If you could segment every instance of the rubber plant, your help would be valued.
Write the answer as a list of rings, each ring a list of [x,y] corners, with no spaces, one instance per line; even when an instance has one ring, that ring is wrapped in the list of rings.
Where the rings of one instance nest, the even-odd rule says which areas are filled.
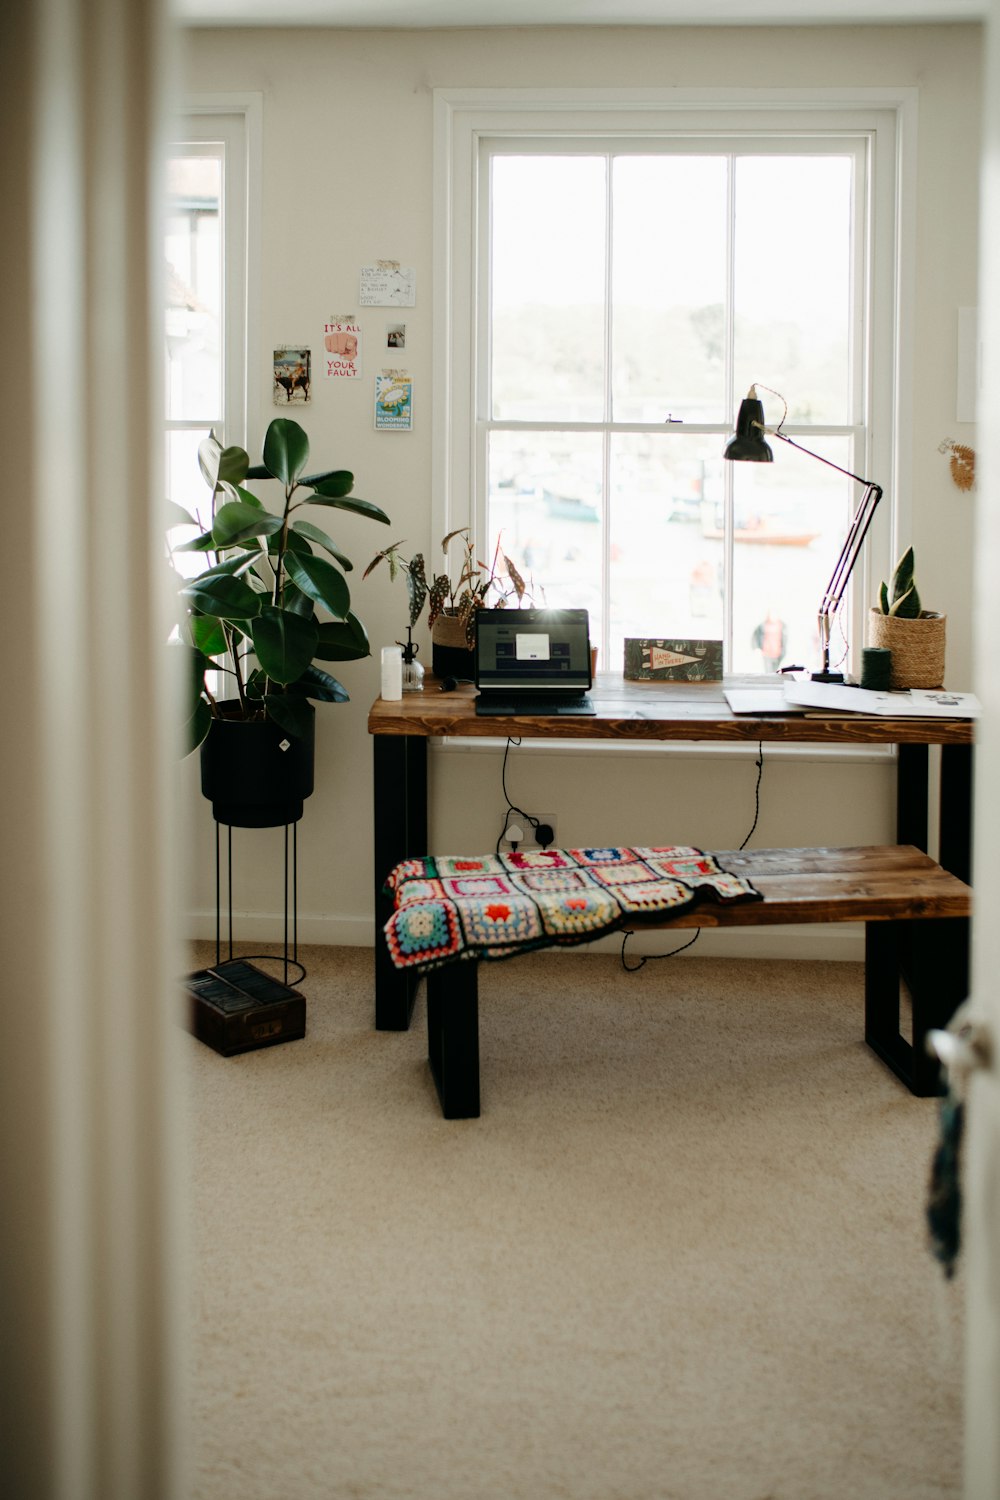
[[[205,739],[222,706],[209,687],[207,673],[221,671],[235,692],[226,691],[226,717],[254,721],[270,718],[291,736],[307,735],[312,715],[309,701],[343,703],[350,695],[320,663],[356,660],[370,655],[367,631],[353,610],[346,576],[353,565],[326,531],[303,516],[304,507],[324,507],[350,512],[387,525],[390,519],[377,505],[351,495],[354,474],[340,469],[305,475],[310,452],[308,436],[296,421],[276,417],[265,434],[261,464],[253,467],[242,447],[222,447],[213,433],[199,445],[199,466],[211,492],[211,514],[202,521],[180,506],[172,505],[169,526],[196,526],[200,534],[172,551],[205,553],[212,562],[198,577],[181,581],[181,638],[189,660],[187,745],[193,750]],[[283,503],[275,513],[245,486],[247,481],[275,480],[283,492]]]

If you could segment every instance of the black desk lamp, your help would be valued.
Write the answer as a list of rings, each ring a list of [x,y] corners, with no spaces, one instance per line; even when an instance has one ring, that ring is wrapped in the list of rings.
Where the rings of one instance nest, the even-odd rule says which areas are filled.
[[[724,450],[724,459],[739,461],[773,462],[773,453],[765,438],[766,434],[772,435],[865,486],[865,491],[822,597],[818,615],[823,670],[812,674],[812,681],[843,682],[843,674],[830,671],[830,639],[832,618],[839,608],[850,576],[858,557],[875,510],[883,492],[880,486],[848,471],[806,448],[781,431],[787,410],[787,403],[781,420],[776,428],[765,428],[763,407],[754,384],[740,405],[736,433]]]

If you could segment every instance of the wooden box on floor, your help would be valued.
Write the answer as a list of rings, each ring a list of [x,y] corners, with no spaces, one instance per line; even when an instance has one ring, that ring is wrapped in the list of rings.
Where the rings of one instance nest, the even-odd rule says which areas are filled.
[[[230,960],[189,975],[186,981],[188,996],[188,1029],[199,1039],[222,1055],[228,1056],[301,1038],[305,1035],[305,999],[302,994],[242,960]]]

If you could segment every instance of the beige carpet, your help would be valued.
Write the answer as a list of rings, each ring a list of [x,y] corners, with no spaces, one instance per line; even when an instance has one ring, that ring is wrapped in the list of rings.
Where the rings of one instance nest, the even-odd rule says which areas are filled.
[[[307,1039],[229,1060],[184,1037],[193,1157],[195,1288],[193,1500],[746,1500],[928,1500],[959,1495],[962,1277],[947,1285],[926,1247],[923,1208],[937,1107],[911,1097],[862,1044],[862,970],[855,965],[680,959],[627,974],[612,955],[541,954],[486,968],[481,983],[482,1119],[444,1122],[426,1067],[423,996],[409,1033],[375,1033],[369,950],[306,949]]]

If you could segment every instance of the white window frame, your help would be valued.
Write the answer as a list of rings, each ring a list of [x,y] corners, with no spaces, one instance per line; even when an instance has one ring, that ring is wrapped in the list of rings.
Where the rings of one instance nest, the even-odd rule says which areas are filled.
[[[630,90],[521,90],[439,89],[434,94],[434,292],[435,300],[433,485],[435,538],[464,525],[479,539],[484,523],[484,447],[476,401],[484,366],[483,329],[476,288],[476,257],[481,251],[483,227],[481,142],[493,138],[534,141],[569,131],[605,139],[661,132],[852,135],[865,132],[870,140],[868,208],[874,249],[868,272],[869,343],[865,353],[866,421],[871,438],[860,471],[881,483],[885,495],[853,579],[850,631],[857,652],[863,639],[864,611],[873,595],[873,579],[887,574],[901,535],[909,533],[916,168],[916,89],[779,90]],[[757,376],[767,385],[769,371]]]
[[[218,415],[223,442],[247,447],[249,412],[259,408],[260,362],[250,327],[250,308],[259,305],[259,276],[261,148],[263,102],[260,93],[213,93],[188,95],[172,123],[168,145],[193,146],[221,141],[226,151],[222,210],[223,298],[222,409]],[[200,419],[167,419],[167,430],[190,430],[205,425]]]

